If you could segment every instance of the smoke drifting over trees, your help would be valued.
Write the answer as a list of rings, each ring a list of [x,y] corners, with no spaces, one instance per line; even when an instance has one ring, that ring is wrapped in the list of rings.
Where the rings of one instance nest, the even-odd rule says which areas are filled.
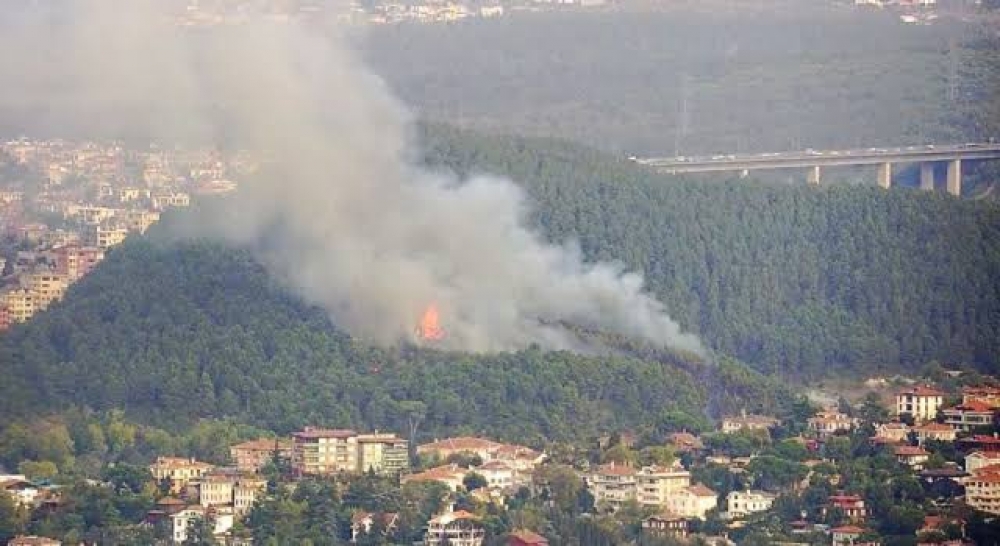
[[[0,61],[10,96],[30,97],[20,110],[45,116],[48,125],[90,123],[103,133],[148,137],[163,142],[192,138],[266,152],[267,161],[259,177],[244,182],[223,213],[205,219],[196,231],[250,247],[271,272],[309,301],[325,307],[338,325],[363,338],[385,344],[418,339],[418,322],[431,304],[437,307],[444,336],[434,343],[453,350],[507,350],[534,343],[553,348],[574,348],[578,342],[565,323],[600,329],[698,353],[703,349],[697,337],[684,333],[659,302],[645,291],[642,277],[611,263],[585,263],[574,245],[552,246],[525,226],[526,198],[514,182],[483,175],[464,180],[422,168],[413,158],[408,113],[333,31],[251,20],[233,28],[198,31],[176,28],[152,0],[52,2],[51,13],[28,17],[4,33],[3,48],[26,52],[19,58]]]

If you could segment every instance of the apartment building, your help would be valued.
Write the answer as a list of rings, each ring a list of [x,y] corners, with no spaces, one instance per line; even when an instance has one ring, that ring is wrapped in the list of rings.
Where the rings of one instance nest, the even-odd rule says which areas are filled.
[[[33,273],[22,275],[19,279],[22,288],[30,292],[34,295],[35,312],[45,309],[53,302],[60,300],[65,293],[69,285],[69,280],[67,276],[58,273],[47,271],[37,271]]]
[[[921,423],[927,422],[935,419],[939,409],[943,407],[944,392],[928,386],[916,386],[896,393],[896,415],[910,414],[916,422]]]
[[[292,441],[273,438],[261,438],[244,442],[230,447],[230,455],[239,471],[247,473],[257,473],[270,462],[276,452],[288,462],[292,457]]]
[[[690,473],[682,467],[678,462],[668,467],[656,465],[642,468],[635,475],[635,479],[637,491],[637,499],[641,505],[660,507],[667,505],[667,499],[672,495],[691,485],[690,480]]]
[[[13,323],[25,322],[36,313],[39,308],[37,304],[37,298],[34,293],[28,290],[20,289],[16,289],[0,293],[0,307],[6,308],[6,313],[9,321]]]
[[[72,245],[55,248],[51,253],[55,266],[55,272],[66,276],[71,282],[79,279],[86,275],[100,263],[105,257],[104,250],[96,247],[84,247]]]
[[[375,433],[359,435],[357,441],[359,450],[358,457],[358,470],[365,472],[371,471],[379,474],[392,475],[398,475],[405,472],[409,469],[409,445],[407,441],[400,438],[394,434],[385,434]]]
[[[967,478],[965,482],[966,492],[966,503],[971,507],[990,514],[1000,515],[1000,464],[979,468],[972,477]]]
[[[352,430],[336,429],[323,429],[311,427],[307,427],[302,431],[293,433],[292,466],[293,471],[299,475],[325,475],[343,472],[355,472],[359,469],[358,433]]]
[[[591,492],[597,505],[603,505],[615,510],[622,507],[626,502],[636,499],[637,493],[636,469],[627,466],[612,463],[600,466],[589,478],[589,484]]]

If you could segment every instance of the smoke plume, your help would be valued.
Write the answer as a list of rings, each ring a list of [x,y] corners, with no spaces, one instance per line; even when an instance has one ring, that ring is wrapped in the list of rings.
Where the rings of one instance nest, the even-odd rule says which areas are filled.
[[[2,92],[4,101],[21,100],[20,109],[53,128],[65,123],[169,142],[192,137],[261,152],[267,159],[262,175],[244,182],[225,213],[203,221],[200,232],[255,249],[267,269],[307,300],[327,309],[335,323],[361,338],[384,344],[419,340],[418,323],[433,304],[443,336],[432,342],[445,348],[480,351],[514,349],[535,343],[552,348],[573,348],[577,340],[565,324],[612,332],[700,354],[703,346],[668,316],[665,306],[644,290],[642,277],[614,263],[588,263],[573,244],[550,244],[527,225],[528,200],[518,185],[499,177],[479,176],[464,180],[424,168],[415,159],[410,115],[351,49],[348,39],[333,29],[274,22],[250,15],[238,25],[202,30],[180,28],[165,13],[162,3],[142,0],[84,0],[57,2],[5,30],[3,40],[23,54],[0,61],[0,70],[20,77]]]

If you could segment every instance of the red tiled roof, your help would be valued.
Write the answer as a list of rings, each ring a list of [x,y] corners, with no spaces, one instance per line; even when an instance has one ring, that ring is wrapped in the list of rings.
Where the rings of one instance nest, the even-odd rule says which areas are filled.
[[[932,422],[915,428],[914,430],[918,432],[943,432],[954,431],[954,428],[952,426],[942,423]]]
[[[995,409],[993,405],[977,400],[971,400],[969,402],[957,405],[952,408],[944,410],[946,412],[964,412],[992,413]]]
[[[611,463],[609,464],[603,465],[598,468],[598,473],[603,475],[624,476],[634,475],[637,472],[634,468],[627,466]]]
[[[498,443],[491,440],[473,437],[454,437],[422,445],[418,447],[418,451],[435,451],[439,450],[462,451],[472,451],[496,449],[502,446]]]
[[[963,388],[963,394],[972,395],[1000,396],[1000,387],[988,386],[968,386]]]
[[[1000,459],[1000,452],[986,451],[974,451],[965,457],[967,458],[975,456],[984,458],[989,459]]]
[[[845,534],[857,534],[859,535],[864,533],[865,529],[856,526],[850,525],[839,527],[832,529],[832,533]]]
[[[268,450],[273,451],[275,447],[276,442],[278,449],[291,449],[292,445],[291,441],[283,439],[263,438],[247,441],[231,446],[231,449],[263,451]]]
[[[894,451],[896,455],[908,456],[912,456],[929,455],[929,452],[918,446],[897,446]]]
[[[705,497],[718,497],[717,493],[702,484],[696,484],[685,488],[690,492],[696,496]]]
[[[963,442],[971,443],[988,444],[1000,444],[1000,438],[988,435],[973,435],[975,436],[968,437],[961,440]]]
[[[510,533],[509,537],[517,539],[523,543],[528,544],[534,544],[541,545],[548,544],[548,540],[543,536],[529,530],[518,530]]]
[[[943,392],[929,386],[923,385],[919,385],[902,391],[898,394],[903,395],[908,394],[918,396],[944,396]]]

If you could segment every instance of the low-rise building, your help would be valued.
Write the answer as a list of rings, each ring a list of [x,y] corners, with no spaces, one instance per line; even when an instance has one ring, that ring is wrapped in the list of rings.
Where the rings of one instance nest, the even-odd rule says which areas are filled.
[[[485,538],[485,529],[477,516],[465,511],[450,511],[436,516],[429,521],[424,544],[446,544],[450,546],[481,546]]]
[[[352,523],[351,527],[352,535],[351,541],[356,542],[363,535],[371,533],[377,519],[381,527],[381,532],[386,535],[393,533],[398,524],[398,513],[382,513],[376,514],[359,510],[352,515]]]
[[[862,534],[865,534],[865,529],[852,525],[848,525],[835,528],[831,530],[832,542],[832,546],[855,546]]]
[[[875,443],[896,443],[907,442],[911,429],[907,424],[896,422],[887,423],[879,424],[875,429],[875,435],[873,439],[878,441]]]
[[[464,486],[464,479],[469,471],[455,464],[449,464],[429,469],[419,473],[409,475],[402,478],[402,483],[407,483],[413,481],[436,481],[445,484],[453,491],[457,491]]]
[[[683,517],[704,519],[710,510],[717,508],[718,500],[718,493],[701,484],[696,484],[680,490],[667,498],[666,510]]]
[[[213,535],[217,537],[222,537],[232,529],[235,520],[232,511],[224,509],[212,509],[199,506],[190,506],[170,516],[172,524],[172,539],[175,544],[180,544],[186,541],[188,536],[188,529],[199,520],[206,520],[212,523]]]
[[[916,422],[921,423],[933,420],[937,417],[938,410],[943,407],[944,393],[937,389],[927,386],[915,386],[896,393],[896,415],[910,414]]]
[[[935,422],[929,423],[915,427],[913,430],[917,438],[918,443],[922,445],[929,440],[947,442],[953,442],[956,438],[956,429],[949,425]]]
[[[898,462],[915,470],[920,470],[928,460],[930,453],[919,446],[908,446],[907,445],[894,447],[894,454]]]
[[[170,480],[172,493],[178,493],[185,488],[189,481],[200,478],[215,467],[211,464],[198,461],[193,458],[159,457],[150,467],[150,471],[156,481]]]
[[[1000,407],[1000,387],[992,386],[971,386],[963,388],[962,394],[963,396],[962,404],[967,404],[973,402],[978,402],[995,408]]]
[[[744,430],[768,430],[778,425],[780,421],[773,417],[757,415],[748,415],[744,413],[739,416],[723,417],[721,424],[721,431],[724,433],[732,433]]]
[[[421,455],[432,455],[444,460],[453,455],[475,455],[485,462],[491,460],[494,454],[502,445],[501,443],[486,439],[474,437],[456,437],[439,440],[418,446],[417,453]]]
[[[275,454],[287,461],[291,461],[292,447],[292,441],[274,438],[262,438],[243,442],[230,447],[230,455],[238,470],[242,472],[258,472],[266,465],[271,462]]]
[[[679,453],[703,451],[705,447],[701,439],[697,436],[688,432],[675,432],[670,435],[668,441],[671,446]]]
[[[727,514],[732,518],[738,518],[745,517],[750,514],[769,510],[777,496],[764,491],[750,490],[745,491],[731,491],[727,497]]]
[[[818,414],[808,419],[808,428],[818,436],[823,437],[835,434],[839,432],[847,432],[854,428],[856,424],[856,420],[838,411],[827,410],[819,412]]]
[[[837,494],[828,496],[827,504],[822,509],[822,514],[825,519],[829,509],[836,508],[840,509],[847,518],[853,522],[865,521],[868,513],[864,500],[859,495],[845,494]]]
[[[652,536],[678,538],[683,539],[688,537],[689,531],[689,519],[670,512],[663,512],[663,513],[651,516],[644,519],[642,523],[643,533]]]
[[[529,530],[522,530],[515,530],[508,534],[507,546],[549,546],[549,541],[543,536]]]
[[[1000,464],[1000,451],[973,451],[966,455],[964,459],[966,472],[974,473],[981,468],[997,464]]]
[[[970,401],[942,411],[945,424],[949,425],[958,430],[966,431],[970,431],[980,427],[989,427],[993,425],[994,417],[996,410],[992,405],[978,400],[970,400]]]
[[[518,472],[512,466],[503,461],[491,461],[473,469],[473,471],[483,476],[486,480],[489,488],[505,489],[519,485]]]

